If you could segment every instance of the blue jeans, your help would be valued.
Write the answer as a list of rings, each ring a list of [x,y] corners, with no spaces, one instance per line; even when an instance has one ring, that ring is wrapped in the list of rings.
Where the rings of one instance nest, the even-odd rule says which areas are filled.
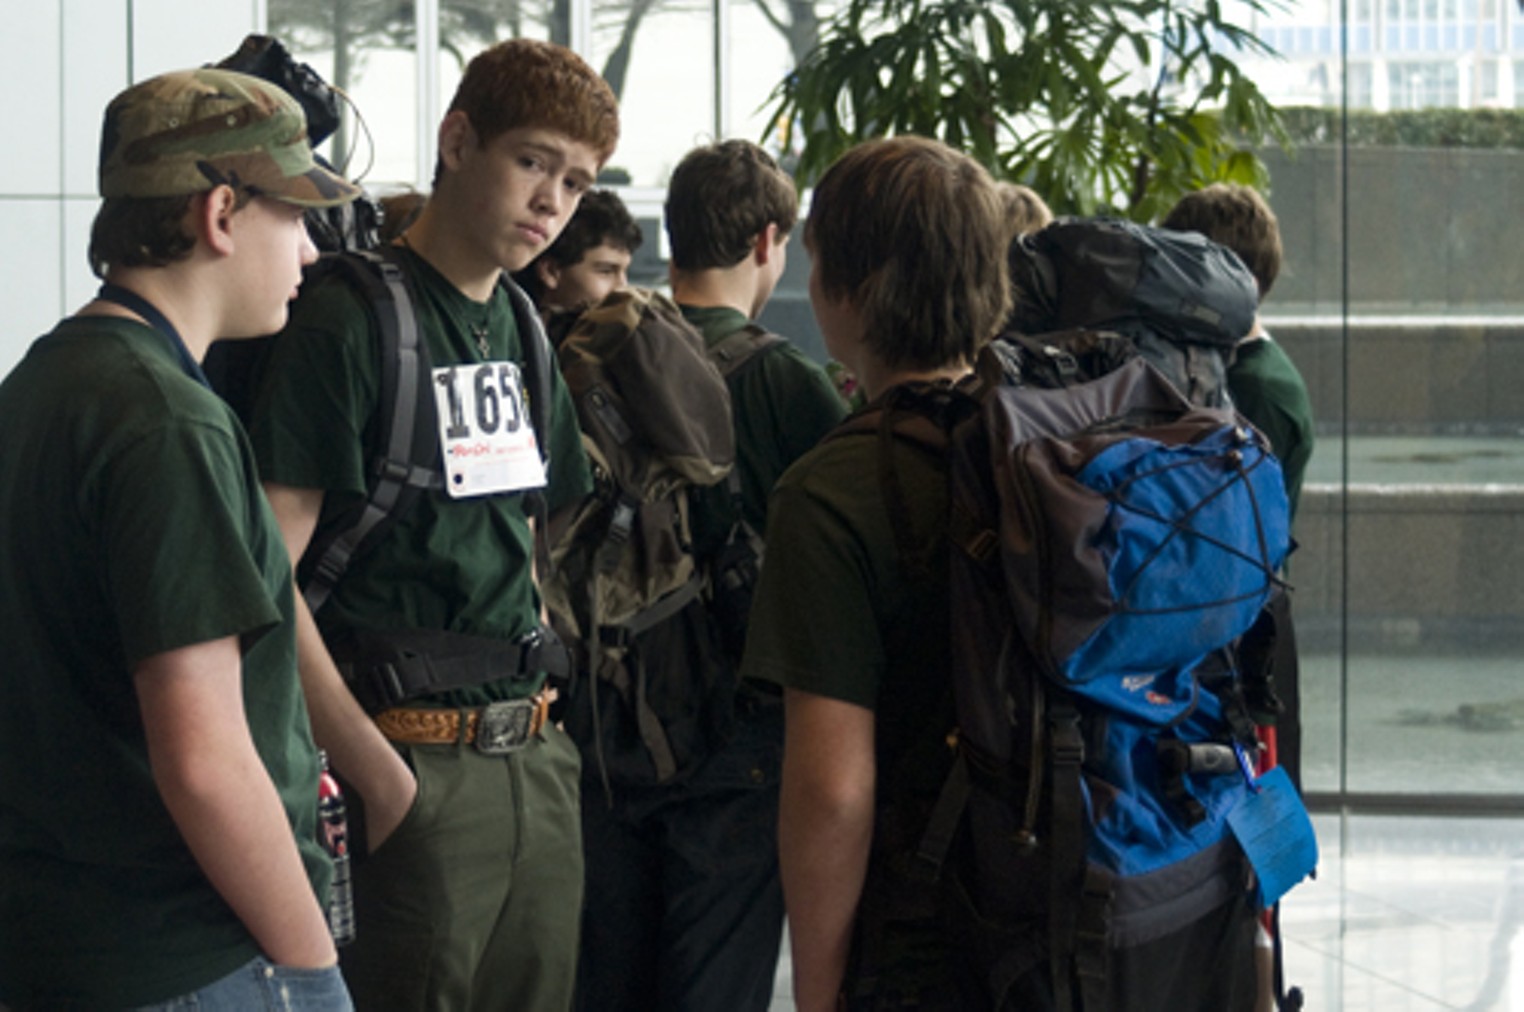
[[[203,1010],[207,1012],[352,1012],[353,1006],[337,966],[319,970],[276,966],[263,957],[258,957],[234,972],[198,990],[164,1002],[142,1007],[133,1012],[180,1012],[184,1010]]]

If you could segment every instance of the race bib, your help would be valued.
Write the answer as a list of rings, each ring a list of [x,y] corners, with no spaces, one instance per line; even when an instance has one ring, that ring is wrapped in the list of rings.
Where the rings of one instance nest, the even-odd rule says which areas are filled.
[[[435,368],[433,374],[446,488],[452,497],[461,498],[542,488],[546,483],[546,475],[526,406],[519,367],[512,362],[488,362]]]

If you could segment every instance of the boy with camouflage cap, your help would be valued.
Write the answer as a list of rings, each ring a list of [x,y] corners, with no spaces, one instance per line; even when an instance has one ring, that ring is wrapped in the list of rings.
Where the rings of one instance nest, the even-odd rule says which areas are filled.
[[[618,108],[611,90],[584,61],[563,47],[520,38],[491,47],[472,59],[439,130],[439,157],[432,194],[393,251],[413,293],[420,340],[446,403],[437,413],[440,473],[448,459],[461,481],[424,489],[375,546],[354,559],[312,621],[305,618],[299,650],[316,735],[351,788],[351,832],[364,831],[354,875],[357,940],[343,952],[343,969],[360,1009],[563,1010],[571,1003],[582,889],[577,750],[544,713],[553,693],[545,679],[555,652],[547,648],[533,568],[534,532],[528,493],[539,491],[551,511],[577,501],[592,488],[572,403],[555,374],[547,431],[533,437],[521,378],[528,342],[544,340],[534,313],[519,314],[501,281],[552,243],[616,145]],[[262,475],[293,559],[300,559],[325,516],[365,501],[379,393],[376,322],[363,296],[337,277],[305,291],[275,346],[250,428]],[[498,450],[527,466],[511,473],[473,465]],[[392,678],[406,666],[407,688]]]
[[[296,671],[292,583],[279,531],[261,494],[246,437],[230,409],[205,386],[198,364],[213,339],[257,336],[281,327],[304,266],[317,257],[302,221],[303,208],[352,200],[355,188],[313,164],[301,108],[278,88],[236,73],[198,70],[163,75],[122,92],[105,113],[99,182],[103,203],[93,227],[89,259],[105,283],[95,299],[36,342],[0,388],[0,514],[0,640],[7,656],[0,690],[0,1004],[14,1009],[136,1006],[184,1001],[229,1008],[266,1008],[278,992],[302,1009],[349,1009],[322,909],[332,869],[315,839],[319,764]]]

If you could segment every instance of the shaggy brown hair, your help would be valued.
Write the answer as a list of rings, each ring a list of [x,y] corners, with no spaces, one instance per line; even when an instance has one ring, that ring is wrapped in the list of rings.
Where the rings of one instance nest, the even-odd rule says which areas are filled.
[[[827,170],[815,190],[804,236],[824,295],[846,299],[861,314],[868,349],[892,368],[935,369],[957,362],[969,362],[1000,328],[1011,306],[1005,267],[1009,228],[997,187],[987,171],[971,158],[939,142],[909,135],[865,142],[847,152]]]

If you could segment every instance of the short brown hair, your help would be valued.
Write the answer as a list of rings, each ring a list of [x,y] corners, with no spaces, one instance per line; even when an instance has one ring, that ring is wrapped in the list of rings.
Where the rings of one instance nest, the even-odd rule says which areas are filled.
[[[1263,197],[1251,187],[1232,183],[1215,183],[1181,198],[1161,222],[1162,227],[1178,231],[1194,231],[1231,250],[1243,261],[1255,278],[1261,301],[1269,293],[1281,269],[1283,253],[1277,218]]]
[[[104,199],[93,221],[87,254],[92,272],[102,279],[112,267],[163,267],[188,257],[196,244],[195,233],[186,223],[194,201],[205,199],[206,194],[186,194],[177,196],[144,198],[118,197]],[[234,210],[241,210],[253,199],[254,193],[244,188],[236,188]]]
[[[682,159],[671,176],[664,210],[672,263],[678,270],[699,270],[730,267],[746,259],[756,238],[772,223],[783,236],[791,232],[798,218],[798,197],[793,182],[768,153],[750,141],[735,139],[693,149]]]
[[[618,102],[608,84],[581,57],[565,47],[539,40],[515,39],[495,44],[476,55],[467,66],[448,111],[463,110],[483,146],[510,130],[531,127],[553,130],[591,146],[597,154],[600,167],[612,155],[620,136]]]
[[[981,164],[940,142],[913,135],[864,142],[848,151],[829,168],[815,189],[805,235],[823,293],[834,298],[846,298],[861,315],[868,349],[886,365],[899,368],[935,369],[956,361],[972,361],[976,353],[1000,328],[1011,305],[1004,263],[1009,229],[994,181]]]

